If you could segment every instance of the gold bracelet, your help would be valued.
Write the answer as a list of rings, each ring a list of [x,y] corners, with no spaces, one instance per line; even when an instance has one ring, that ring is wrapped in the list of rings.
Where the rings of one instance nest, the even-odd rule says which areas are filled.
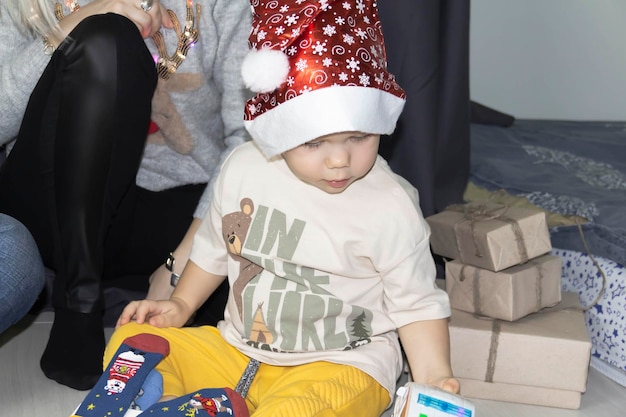
[[[43,43],[44,47],[43,51],[45,55],[52,55],[54,52],[56,48],[55,47],[46,36],[43,39]]]

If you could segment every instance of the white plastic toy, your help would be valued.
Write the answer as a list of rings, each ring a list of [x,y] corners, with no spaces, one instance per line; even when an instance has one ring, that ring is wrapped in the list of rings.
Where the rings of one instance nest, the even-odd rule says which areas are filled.
[[[470,401],[463,397],[437,388],[412,382],[409,382],[397,389],[393,417],[475,417],[475,407]]]

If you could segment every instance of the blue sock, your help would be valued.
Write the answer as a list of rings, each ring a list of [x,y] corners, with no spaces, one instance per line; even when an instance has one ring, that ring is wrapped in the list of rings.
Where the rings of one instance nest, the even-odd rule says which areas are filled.
[[[161,399],[163,394],[163,379],[161,374],[155,369],[153,369],[148,374],[139,392],[131,404],[129,408],[133,410],[140,411],[146,410]]]
[[[159,417],[173,416],[186,417],[190,416],[233,417],[249,417],[249,413],[244,399],[236,392],[229,388],[221,389],[202,389],[172,400],[158,403],[142,413],[140,416]]]
[[[125,339],[93,389],[89,392],[72,417],[122,417],[133,401],[137,396],[146,378],[150,372],[169,352],[169,343],[162,337],[149,334],[140,334]]]

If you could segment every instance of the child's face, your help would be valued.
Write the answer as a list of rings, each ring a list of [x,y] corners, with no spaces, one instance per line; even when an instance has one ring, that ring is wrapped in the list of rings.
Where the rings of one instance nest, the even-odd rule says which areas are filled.
[[[357,132],[344,132],[323,136],[283,153],[284,158],[291,171],[301,180],[331,194],[341,193],[353,183],[366,175],[374,165],[378,152],[380,135]]]

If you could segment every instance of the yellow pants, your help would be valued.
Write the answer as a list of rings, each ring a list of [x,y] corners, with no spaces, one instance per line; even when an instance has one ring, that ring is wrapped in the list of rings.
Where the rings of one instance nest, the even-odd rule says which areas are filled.
[[[379,417],[391,400],[388,393],[374,378],[354,367],[321,361],[297,366],[277,366],[261,364],[246,397],[246,401],[251,417],[334,417],[338,416],[353,417]],[[164,396],[181,396],[198,389],[229,387],[234,389],[248,363],[249,359],[223,339],[216,328],[208,326],[198,327],[161,329],[146,325],[130,323],[115,331],[106,349],[104,363],[106,367],[125,338],[141,333],[149,333],[162,336],[170,342],[170,354],[155,367],[163,376]]]

